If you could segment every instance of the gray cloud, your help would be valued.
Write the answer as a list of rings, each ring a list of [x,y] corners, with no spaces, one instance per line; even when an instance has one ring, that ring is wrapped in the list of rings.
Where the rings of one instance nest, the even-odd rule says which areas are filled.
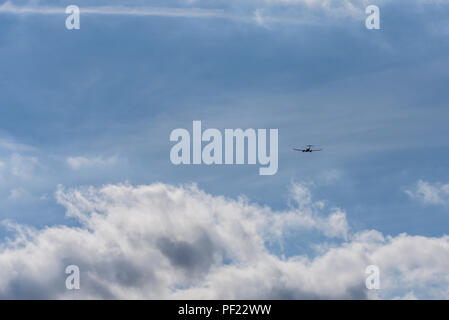
[[[449,237],[429,238],[403,234],[395,237],[386,237],[376,231],[363,231],[352,234],[348,229],[344,212],[329,208],[321,201],[314,201],[310,192],[304,185],[294,185],[292,189],[292,205],[288,211],[276,211],[266,207],[260,207],[243,199],[236,200],[207,194],[193,186],[178,187],[162,184],[140,186],[122,185],[108,185],[101,188],[58,189],[56,195],[59,202],[66,207],[68,216],[76,218],[82,224],[78,227],[55,226],[37,230],[8,223],[9,227],[15,229],[16,235],[2,245],[0,252],[0,298],[83,298],[87,299],[196,298],[247,298],[304,299],[349,298],[447,297],[449,257]],[[315,256],[301,255],[286,257],[273,253],[266,244],[280,241],[292,233],[299,233],[306,230],[319,233],[324,237]],[[381,290],[376,293],[365,290],[365,267],[371,264],[377,264],[381,271]],[[65,289],[65,267],[71,264],[78,265],[81,271],[81,290],[74,293]]]

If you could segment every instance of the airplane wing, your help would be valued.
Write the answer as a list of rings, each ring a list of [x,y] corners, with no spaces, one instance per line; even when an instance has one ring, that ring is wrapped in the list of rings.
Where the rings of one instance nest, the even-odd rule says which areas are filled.
[[[293,148],[293,150],[298,151],[304,151],[301,149],[297,148]]]
[[[322,151],[322,149],[316,149],[314,150],[310,150],[313,152],[318,151]]]

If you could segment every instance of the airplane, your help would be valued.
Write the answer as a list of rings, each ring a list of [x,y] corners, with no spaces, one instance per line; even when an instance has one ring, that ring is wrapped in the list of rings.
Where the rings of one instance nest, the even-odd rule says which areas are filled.
[[[293,148],[293,150],[297,151],[306,152],[311,152],[322,151],[322,149],[312,149],[313,145],[306,145],[306,148],[304,149],[297,148]]]

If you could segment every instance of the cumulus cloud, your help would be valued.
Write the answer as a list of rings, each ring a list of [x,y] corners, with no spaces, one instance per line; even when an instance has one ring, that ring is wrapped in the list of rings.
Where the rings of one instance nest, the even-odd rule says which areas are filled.
[[[434,184],[421,180],[419,180],[414,187],[410,189],[405,191],[412,199],[416,199],[420,201],[425,204],[442,205],[449,205],[449,184],[435,183]]]
[[[293,185],[290,210],[278,211],[253,204],[244,199],[231,199],[207,194],[194,186],[172,186],[164,184],[141,185],[109,185],[99,188],[88,187],[69,190],[60,187],[56,193],[57,201],[66,208],[67,216],[77,219],[79,226],[54,226],[36,230],[8,222],[4,224],[15,231],[15,235],[0,247],[0,298],[7,298],[148,298],[179,299],[252,298],[373,298],[448,297],[449,237],[429,238],[403,234],[395,237],[384,236],[380,232],[367,230],[349,234],[345,213],[339,209],[329,208],[321,201],[313,201],[310,191],[303,185]],[[306,230],[313,230],[324,235],[324,242],[332,241],[315,255],[297,254],[286,257],[271,250],[269,244]],[[381,271],[381,290],[376,294],[369,294],[365,286],[365,267],[372,264],[378,265]],[[74,264],[80,267],[81,273],[81,287],[76,296],[65,288],[65,267]]]
[[[80,167],[106,166],[115,164],[117,160],[117,157],[115,156],[110,157],[106,158],[100,157],[84,157],[80,156],[78,157],[68,157],[66,160],[67,163],[71,168],[76,170],[82,168]]]

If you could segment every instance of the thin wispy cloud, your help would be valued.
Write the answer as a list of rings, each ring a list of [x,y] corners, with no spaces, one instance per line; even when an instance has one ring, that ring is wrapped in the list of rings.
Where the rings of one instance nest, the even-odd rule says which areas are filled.
[[[209,18],[243,19],[245,18],[223,12],[225,10],[215,9],[189,8],[175,8],[153,7],[138,7],[116,6],[97,6],[93,7],[80,7],[80,14],[114,15],[152,16],[175,17]],[[37,6],[33,5],[17,6],[8,0],[7,2],[0,6],[0,13],[19,14],[41,14],[45,15],[58,14],[65,14],[66,7],[46,6]]]
[[[39,161],[37,157],[31,156],[24,156],[17,153],[13,153],[10,158],[10,163],[11,171],[12,175],[18,177],[22,179],[27,179],[31,178],[34,173],[35,168],[39,165]]]
[[[189,8],[162,7],[140,6],[133,7],[131,6],[91,6],[89,7],[80,7],[80,14],[103,15],[138,16],[144,17],[147,16],[154,16],[172,18],[190,18],[213,19],[221,19],[232,20],[245,23],[251,23],[266,27],[269,24],[283,24],[300,25],[305,24],[309,25],[314,24],[325,24],[326,20],[322,20],[312,17],[298,16],[273,14],[260,8],[247,8],[246,13],[237,13],[229,10],[221,9]],[[18,6],[8,1],[0,6],[0,14],[31,15],[45,15],[66,14],[66,7],[28,5]]]
[[[116,163],[117,161],[117,156],[107,157],[109,158],[97,157],[90,157],[92,158],[79,156],[80,157],[68,157],[66,160],[67,164],[73,169],[77,170],[83,167],[102,167],[112,165]]]
[[[36,149],[34,147],[24,144],[16,142],[15,141],[3,138],[0,138],[0,149],[4,149],[14,151],[35,151]]]

